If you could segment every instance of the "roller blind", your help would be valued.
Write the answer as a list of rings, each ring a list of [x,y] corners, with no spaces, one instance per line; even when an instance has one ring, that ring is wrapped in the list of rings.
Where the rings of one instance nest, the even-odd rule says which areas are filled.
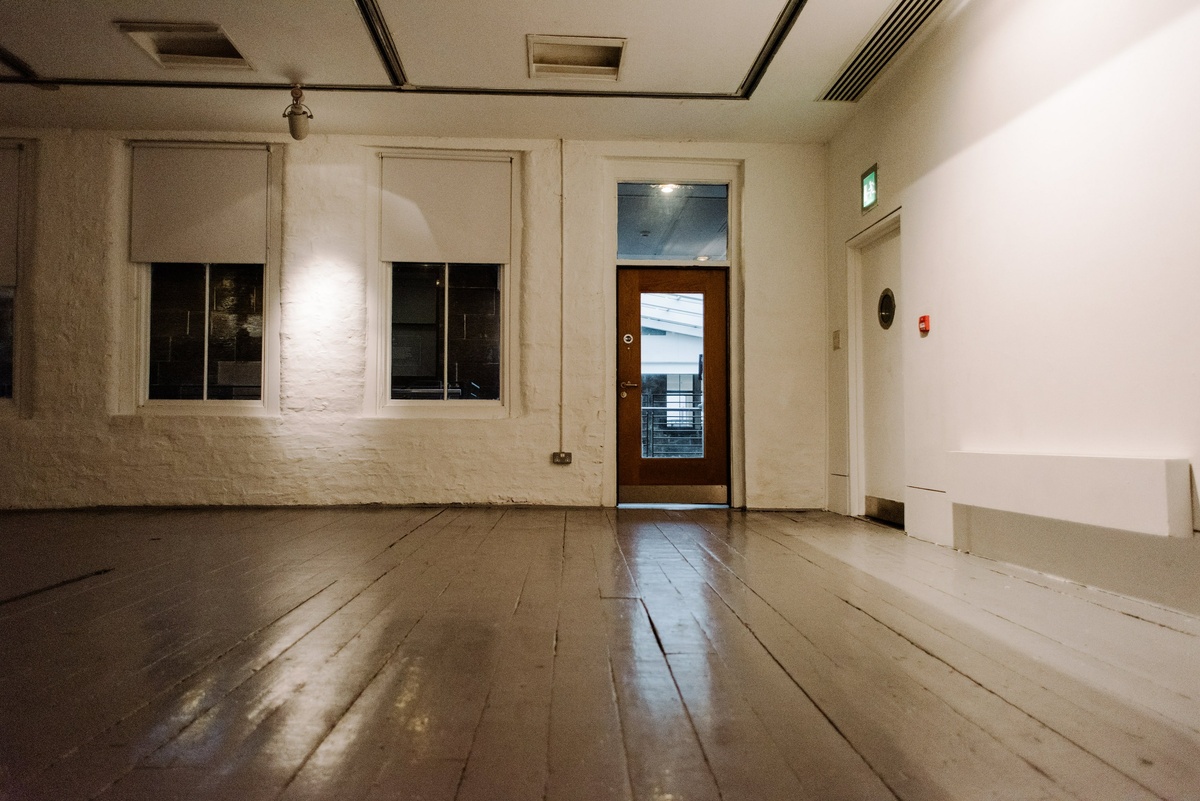
[[[131,225],[131,259],[140,262],[266,263],[269,153],[265,146],[206,146],[137,144],[133,148]]]
[[[399,157],[386,155],[382,160],[381,256],[384,261],[477,263],[510,263],[511,203],[511,160]]]
[[[19,176],[20,148],[14,144],[0,144],[0,286],[14,286],[17,282],[18,237],[19,225]]]

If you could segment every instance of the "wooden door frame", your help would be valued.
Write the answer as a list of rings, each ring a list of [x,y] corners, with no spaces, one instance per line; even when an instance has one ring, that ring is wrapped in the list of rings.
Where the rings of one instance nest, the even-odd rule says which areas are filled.
[[[603,506],[614,507],[617,503],[617,395],[609,389],[615,386],[617,371],[617,300],[616,296],[617,246],[617,184],[623,182],[668,183],[707,183],[726,184],[729,188],[729,232],[727,270],[729,405],[729,505],[740,509],[746,506],[744,399],[744,285],[741,267],[741,230],[743,161],[714,159],[666,160],[630,157],[604,157],[603,182],[599,188],[602,216],[597,232],[597,244],[607,260],[605,271],[605,379],[604,411],[607,422],[601,501]],[[625,262],[626,266],[656,266],[650,263]],[[706,266],[704,262],[696,262],[696,267]]]
[[[863,251],[883,238],[901,228],[901,209],[897,209],[846,242],[847,266],[848,356],[848,431],[849,515],[862,517],[866,512],[865,439],[865,410],[863,360],[863,328],[864,322],[862,310],[863,262]]]

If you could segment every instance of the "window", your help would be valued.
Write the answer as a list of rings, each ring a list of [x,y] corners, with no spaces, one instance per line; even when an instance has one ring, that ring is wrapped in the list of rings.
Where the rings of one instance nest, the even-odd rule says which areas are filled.
[[[277,405],[277,322],[273,320],[278,273],[277,257],[268,258],[268,237],[278,234],[277,156],[265,145],[146,142],[133,145],[130,242],[131,260],[139,265],[139,295],[143,298],[137,321],[139,348],[137,404],[148,410],[208,407],[208,413],[250,413]]]
[[[379,337],[374,351],[379,366],[371,396],[375,413],[394,415],[502,416],[505,412],[505,374],[516,355],[506,347],[507,285],[512,280],[513,174],[511,153],[382,153],[379,297]]]
[[[391,399],[439,399],[500,400],[501,303],[500,286],[501,265],[395,263],[392,267]]]
[[[263,311],[263,266],[156,263],[151,269],[148,399],[222,399],[261,400],[262,394]]]
[[[14,390],[14,365],[15,313],[18,267],[20,222],[21,160],[22,146],[18,143],[0,141],[0,398],[12,399]]]
[[[13,349],[14,337],[14,309],[15,287],[9,286],[0,286],[0,398],[13,398],[13,391],[14,353]]]
[[[697,404],[697,396],[702,397],[702,393],[698,392],[699,375],[687,374],[667,374],[666,379],[665,404],[667,409],[666,420],[668,428],[697,428],[701,418],[695,413],[700,410]]]
[[[618,210],[617,219],[618,259],[626,261],[724,262],[728,257],[729,188],[727,184],[689,184],[620,182],[618,186]]]

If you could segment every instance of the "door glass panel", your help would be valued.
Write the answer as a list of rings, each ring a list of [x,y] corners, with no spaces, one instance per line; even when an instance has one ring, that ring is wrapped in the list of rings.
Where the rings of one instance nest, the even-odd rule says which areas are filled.
[[[704,454],[703,406],[703,293],[641,293],[641,437],[643,458],[702,458]]]

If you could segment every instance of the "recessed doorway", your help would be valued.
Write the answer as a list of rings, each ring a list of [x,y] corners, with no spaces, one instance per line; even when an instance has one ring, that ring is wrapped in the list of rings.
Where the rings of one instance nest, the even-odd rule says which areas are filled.
[[[852,306],[851,397],[851,514],[869,517],[903,529],[906,491],[903,327],[904,291],[902,286],[900,217],[897,212],[848,242],[849,294]]]
[[[741,341],[738,216],[740,169],[736,162],[676,162],[616,159],[610,162],[611,201],[608,231],[616,246],[610,310],[609,361],[610,470],[605,502],[619,504],[701,504],[727,506],[745,503],[745,476],[740,392],[732,390],[742,382]]]

